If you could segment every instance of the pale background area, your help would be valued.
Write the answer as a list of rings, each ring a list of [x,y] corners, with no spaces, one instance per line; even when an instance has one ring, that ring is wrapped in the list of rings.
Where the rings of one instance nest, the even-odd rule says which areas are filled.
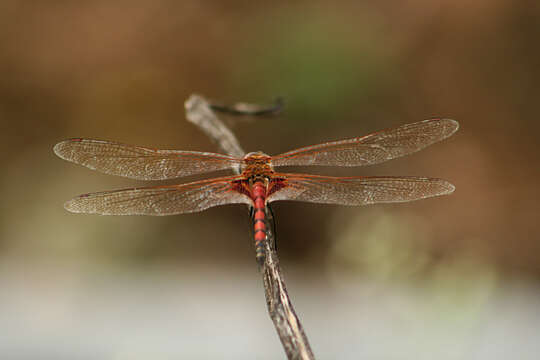
[[[392,1],[383,3],[318,1],[262,2],[137,1],[49,2],[2,1],[0,5],[0,197],[0,359],[272,359],[285,357],[266,311],[261,279],[257,272],[246,210],[243,206],[224,206],[196,214],[160,218],[83,216],[66,213],[61,204],[79,193],[143,185],[139,182],[99,174],[56,158],[51,149],[56,142],[69,137],[88,137],[170,149],[216,151],[214,145],[184,118],[183,102],[193,91],[222,101],[270,102],[276,95],[286,98],[286,110],[280,117],[242,120],[233,127],[244,149],[274,154],[320,142],[364,135],[370,132],[440,115],[458,120],[462,128],[451,138],[410,157],[363,169],[308,168],[289,169],[329,175],[416,175],[446,178],[457,186],[454,195],[413,203],[355,208],[286,202],[276,203],[278,249],[289,291],[318,359],[536,359],[540,350],[540,241],[538,103],[540,76],[540,7],[533,2],[493,1]]]

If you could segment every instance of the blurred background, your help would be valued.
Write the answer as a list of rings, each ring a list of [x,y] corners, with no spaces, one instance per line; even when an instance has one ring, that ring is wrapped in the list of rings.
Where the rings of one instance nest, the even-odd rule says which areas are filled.
[[[195,214],[166,217],[107,217],[67,214],[62,203],[80,193],[136,186],[144,183],[100,174],[58,159],[51,150],[55,143],[70,137],[88,137],[167,149],[217,151],[213,143],[184,118],[184,102],[194,91],[217,101],[270,103],[277,95],[286,98],[285,112],[276,118],[241,119],[233,128],[245,150],[276,154],[302,146],[351,137],[436,116],[454,118],[462,124],[458,134],[415,155],[373,167],[294,169],[328,175],[416,175],[446,178],[457,186],[454,195],[411,203],[357,208],[286,202],[275,203],[278,248],[289,291],[316,355],[322,359],[536,359],[540,350],[540,240],[538,106],[540,75],[540,5],[509,0],[380,2],[288,1],[152,1],[34,2],[6,0],[0,3],[0,182],[0,358],[5,359],[284,359],[284,354],[266,310],[261,278],[257,271],[245,206],[223,206]]]

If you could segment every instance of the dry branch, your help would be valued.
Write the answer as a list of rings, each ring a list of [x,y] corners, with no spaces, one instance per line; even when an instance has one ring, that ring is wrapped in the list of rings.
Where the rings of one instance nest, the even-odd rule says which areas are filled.
[[[265,254],[265,261],[261,267],[268,311],[277,331],[285,351],[289,360],[304,360],[315,359],[302,326],[295,312],[286,289],[275,248],[275,235],[269,226],[264,248]],[[236,115],[257,115],[280,112],[283,103],[278,99],[275,105],[268,107],[262,107],[258,105],[241,103],[229,107],[222,105],[212,104],[202,97],[197,95],[192,95],[185,103],[187,119],[201,128],[211,139],[217,143],[221,150],[229,155],[242,158],[245,154],[234,135],[215,114],[213,110],[225,112]]]

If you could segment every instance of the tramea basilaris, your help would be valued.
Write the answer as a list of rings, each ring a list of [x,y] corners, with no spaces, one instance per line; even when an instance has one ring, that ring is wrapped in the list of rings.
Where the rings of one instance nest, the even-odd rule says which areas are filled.
[[[240,174],[175,185],[135,188],[93,193],[81,195],[65,203],[65,207],[69,212],[109,215],[169,215],[201,211],[214,206],[240,203],[253,207],[254,236],[257,259],[261,261],[264,257],[263,242],[267,239],[269,214],[267,204],[279,200],[292,200],[317,203],[349,205],[362,205],[380,203],[404,202],[453,193],[455,187],[443,179],[420,177],[338,177],[276,172],[275,167],[316,165],[329,166],[353,166],[372,165],[413,153],[450,136],[457,131],[459,125],[456,121],[448,119],[431,119],[373,133],[362,137],[324,143],[294,150],[275,156],[269,156],[261,152],[250,153],[241,158],[216,153],[154,149],[105,141],[77,138],[58,143],[53,150],[61,158],[104,173],[142,180],[162,180],[226,169],[236,170]]]

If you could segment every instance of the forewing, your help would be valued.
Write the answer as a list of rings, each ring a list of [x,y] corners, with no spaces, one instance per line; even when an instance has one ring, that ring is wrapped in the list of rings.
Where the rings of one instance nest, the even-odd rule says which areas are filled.
[[[239,203],[250,203],[250,199],[245,195],[232,190],[233,181],[241,177],[223,177],[210,180],[205,180],[185,184],[166,186],[136,188],[87,194],[79,196],[65,203],[64,207],[70,212],[109,215],[152,215],[156,216],[198,212],[214,206]]]
[[[295,150],[272,157],[271,162],[273,166],[306,165],[345,166],[356,166],[376,164],[413,153],[450,136],[460,127],[456,121],[449,119],[432,119],[404,125],[399,127],[378,132],[362,137],[325,143],[306,147]]]
[[[88,139],[71,139],[58,143],[54,148],[54,152],[61,158],[107,174],[115,175],[142,180],[161,180],[226,169],[231,169],[238,166],[243,160],[225,155],[212,153],[185,151],[152,149],[112,142]]]
[[[453,185],[442,179],[418,177],[330,177],[311,175],[283,174],[276,174],[276,176],[284,179],[282,188],[269,196],[268,201],[285,200],[292,200],[317,203],[349,205],[353,206],[382,203],[407,202],[452,193],[455,189]]]

